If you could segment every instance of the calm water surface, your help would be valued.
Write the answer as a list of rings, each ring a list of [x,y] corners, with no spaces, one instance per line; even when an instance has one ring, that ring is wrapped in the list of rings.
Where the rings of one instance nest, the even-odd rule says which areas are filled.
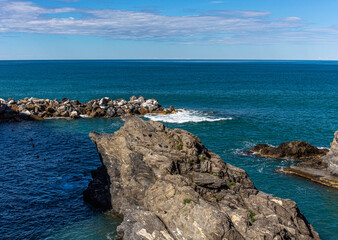
[[[165,122],[172,128],[183,128],[199,136],[206,146],[221,156],[224,161],[246,170],[258,189],[271,194],[296,201],[301,211],[324,239],[338,239],[338,191],[297,177],[275,173],[274,169],[288,166],[297,162],[288,160],[275,160],[242,155],[241,152],[259,143],[279,144],[284,141],[303,140],[320,147],[329,147],[334,133],[338,128],[338,62],[324,61],[114,61],[0,61],[0,98],[13,97],[17,99],[28,97],[59,99],[66,97],[83,101],[106,96],[116,99],[142,95],[148,98],[154,97],[166,107],[173,105],[179,108],[187,108],[188,112],[175,116],[160,116],[148,118]],[[120,221],[90,208],[82,199],[82,193],[91,179],[90,171],[101,165],[96,151],[87,134],[92,130],[111,133],[119,129],[123,123],[118,119],[82,119],[73,121],[61,119],[38,122],[4,123],[0,125],[0,220],[0,239],[114,239],[116,227]]]

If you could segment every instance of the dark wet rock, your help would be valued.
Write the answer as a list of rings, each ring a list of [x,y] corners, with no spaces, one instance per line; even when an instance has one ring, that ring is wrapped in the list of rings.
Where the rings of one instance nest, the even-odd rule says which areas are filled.
[[[282,199],[257,190],[245,171],[223,162],[219,156],[207,149],[196,136],[184,130],[167,128],[163,124],[151,121],[146,122],[139,118],[126,116],[124,127],[112,134],[90,132],[90,138],[96,144],[102,165],[107,170],[102,172],[102,167],[93,175],[93,179],[85,193],[85,199],[114,214],[123,217],[123,221],[117,230],[120,239],[202,239],[231,239],[320,239],[318,235],[298,209],[296,203],[288,199]],[[109,191],[110,205],[103,199],[107,199],[108,195],[105,189]]]
[[[338,131],[336,131],[334,138],[331,144],[331,149],[327,154],[320,158],[315,159],[302,162],[287,168],[282,169],[278,169],[277,171],[289,174],[297,175],[308,179],[315,182],[331,187],[338,188]]]
[[[91,173],[92,177],[94,180],[90,182],[89,186],[88,186],[87,190],[85,190],[83,194],[84,198],[84,200],[97,208],[101,208],[102,209],[107,210],[111,209],[111,196],[109,191],[110,181],[109,175],[107,174],[107,170],[105,166],[100,166],[97,170],[93,170]]]
[[[0,121],[7,121],[19,119],[22,120],[40,120],[45,118],[62,117],[69,117],[73,119],[82,117],[84,115],[97,118],[102,118],[119,117],[125,115],[143,115],[149,113],[166,114],[171,113],[175,113],[174,108],[167,109],[160,105],[156,99],[150,99],[146,100],[142,95],[138,99],[136,96],[132,96],[129,102],[123,99],[113,100],[106,97],[99,99],[94,99],[86,103],[82,103],[77,100],[70,100],[67,98],[63,98],[60,102],[56,100],[31,98],[26,98],[16,101],[11,98],[7,101],[3,99],[0,99],[1,108],[0,109]]]
[[[327,154],[329,150],[327,149],[320,149],[312,145],[307,142],[302,141],[294,141],[282,143],[277,147],[272,147],[266,144],[259,144],[254,147],[250,149],[250,153],[253,153],[263,157],[275,158],[282,159],[280,158],[301,159],[299,160],[308,159],[317,159]]]

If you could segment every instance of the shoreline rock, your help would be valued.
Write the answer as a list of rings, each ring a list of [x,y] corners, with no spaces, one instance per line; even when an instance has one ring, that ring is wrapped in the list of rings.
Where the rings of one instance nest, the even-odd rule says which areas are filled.
[[[132,96],[128,102],[124,99],[113,100],[108,97],[105,97],[101,99],[94,99],[86,103],[82,103],[77,100],[70,100],[67,98],[63,98],[60,102],[56,99],[52,100],[48,99],[26,98],[16,101],[12,98],[5,100],[0,98],[0,121],[41,120],[47,118],[59,118],[61,117],[74,119],[84,117],[84,116],[96,118],[106,118],[119,117],[126,114],[131,115],[144,115],[150,113],[163,114],[176,113],[176,109],[172,106],[168,109],[159,104],[156,99],[147,99],[142,96],[138,97]]]
[[[304,160],[313,159],[318,159],[326,155],[330,151],[327,149],[321,149],[311,145],[307,142],[302,141],[298,140],[299,141],[294,141],[282,143],[277,147],[272,147],[267,144],[259,144],[249,150],[248,154],[255,154],[262,157],[281,159],[287,158],[292,159]]]
[[[336,131],[334,138],[331,144],[331,148],[329,152],[324,156],[318,159],[311,160],[305,161],[289,167],[282,169],[277,169],[276,171],[288,174],[291,174],[303,177],[315,182],[334,188],[338,188],[338,131]]]
[[[292,200],[275,197],[257,190],[245,171],[222,161],[221,157],[205,148],[199,138],[184,130],[167,128],[163,124],[130,116],[124,116],[125,125],[113,134],[90,132],[90,138],[96,145],[102,165],[98,170],[92,172],[93,179],[84,193],[84,200],[95,206],[110,212],[115,215],[123,217],[123,222],[117,229],[119,239],[131,240],[138,239],[165,239],[169,240],[188,239],[211,239],[216,240],[231,239],[320,239],[318,234],[309,223]]]

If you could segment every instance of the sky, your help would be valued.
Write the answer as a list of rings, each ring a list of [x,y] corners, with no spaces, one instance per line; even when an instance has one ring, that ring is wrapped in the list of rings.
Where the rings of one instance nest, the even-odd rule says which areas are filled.
[[[304,60],[338,60],[338,0],[169,0],[41,0],[0,0],[0,60],[43,59],[259,59]]]

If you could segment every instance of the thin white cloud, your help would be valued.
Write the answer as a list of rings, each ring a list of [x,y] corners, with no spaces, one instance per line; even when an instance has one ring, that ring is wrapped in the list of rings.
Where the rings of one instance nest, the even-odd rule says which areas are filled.
[[[337,39],[337,30],[329,28],[324,30],[331,32],[330,39],[315,37],[318,32],[325,31],[321,29],[311,29],[299,17],[271,18],[271,12],[257,11],[211,11],[194,15],[180,16],[168,16],[152,12],[124,10],[104,9],[60,8],[48,8],[40,6],[31,2],[19,1],[0,0],[0,33],[4,34],[17,32],[26,33],[51,34],[85,35],[98,36],[119,39],[138,39],[143,40],[152,39],[185,43],[191,42],[219,44],[257,44],[287,42],[307,42],[320,41],[333,42],[332,38]]]
[[[209,11],[202,13],[205,15],[222,15],[227,16],[225,15],[233,16],[250,17],[266,17],[272,14],[270,13],[272,12],[264,11],[239,11],[219,10],[215,11],[217,10],[213,11]]]

